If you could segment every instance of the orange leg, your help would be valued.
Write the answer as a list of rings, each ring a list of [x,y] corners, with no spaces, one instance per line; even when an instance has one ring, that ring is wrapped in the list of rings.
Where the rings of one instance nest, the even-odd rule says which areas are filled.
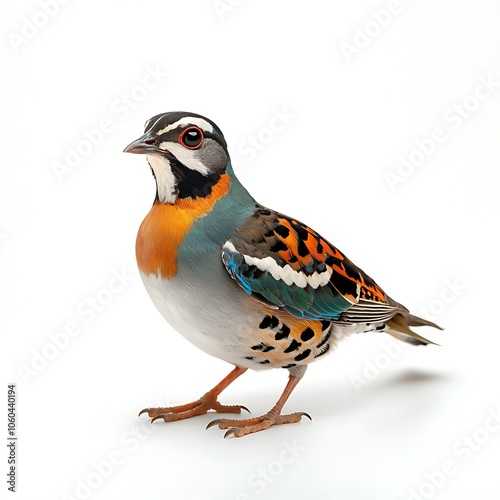
[[[302,412],[298,412],[286,415],[281,414],[284,405],[292,392],[302,377],[298,376],[290,375],[288,382],[281,396],[275,406],[267,413],[259,417],[240,420],[232,419],[215,419],[208,424],[207,429],[213,426],[217,426],[221,429],[228,429],[223,438],[233,435],[236,437],[241,437],[250,433],[256,432],[267,429],[273,425],[299,422],[303,416],[311,418],[307,413]]]
[[[246,372],[247,368],[235,367],[223,380],[199,399],[191,403],[179,406],[158,408],[147,408],[142,410],[139,415],[146,413],[152,418],[152,422],[159,419],[163,419],[166,422],[181,420],[208,413],[209,410],[213,410],[218,413],[231,413],[240,414],[242,409],[249,411],[246,407],[239,405],[222,405],[217,400],[218,395],[242,374]]]

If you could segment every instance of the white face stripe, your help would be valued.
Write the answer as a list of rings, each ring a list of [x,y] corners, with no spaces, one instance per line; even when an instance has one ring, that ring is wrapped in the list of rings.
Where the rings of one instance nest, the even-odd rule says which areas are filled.
[[[210,123],[203,119],[198,117],[192,117],[186,116],[160,130],[155,134],[159,136],[182,125],[191,125],[189,124],[195,125],[199,127],[203,130],[209,132],[213,132],[213,127]]]
[[[171,168],[170,164],[167,158],[154,154],[146,155],[148,162],[153,170],[156,178],[159,201],[163,203],[174,203],[177,197],[175,193],[176,185],[176,180]]]
[[[332,268],[326,265],[326,270],[320,273],[316,272],[309,276],[307,276],[300,271],[295,271],[291,266],[287,264],[283,267],[279,266],[275,260],[270,256],[261,259],[243,254],[237,250],[231,242],[227,241],[222,248],[227,249],[231,252],[241,254],[247,264],[255,266],[262,271],[268,271],[276,281],[282,280],[289,286],[294,283],[301,288],[304,288],[308,285],[315,289],[328,283],[332,274]]]
[[[167,141],[163,141],[163,142],[159,144],[159,147],[170,152],[184,165],[190,169],[197,171],[206,176],[209,172],[208,168],[200,161],[196,157],[196,150],[191,150],[186,148],[179,143]]]

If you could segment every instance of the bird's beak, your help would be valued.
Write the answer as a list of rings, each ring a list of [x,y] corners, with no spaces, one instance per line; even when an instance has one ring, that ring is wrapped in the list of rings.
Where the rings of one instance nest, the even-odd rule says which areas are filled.
[[[156,140],[151,134],[147,133],[138,139],[129,144],[124,150],[124,152],[130,153],[143,154],[147,154],[156,153],[165,154],[169,152],[160,148],[156,144]]]

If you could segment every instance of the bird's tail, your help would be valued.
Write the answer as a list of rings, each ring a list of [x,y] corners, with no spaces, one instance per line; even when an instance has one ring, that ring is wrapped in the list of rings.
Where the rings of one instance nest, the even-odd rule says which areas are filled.
[[[409,312],[403,305],[395,303],[399,306],[398,311],[391,319],[384,321],[387,327],[386,332],[399,340],[406,342],[413,345],[429,345],[427,344],[440,345],[421,336],[410,329],[410,326],[430,326],[442,330],[443,328],[432,322],[411,314]]]

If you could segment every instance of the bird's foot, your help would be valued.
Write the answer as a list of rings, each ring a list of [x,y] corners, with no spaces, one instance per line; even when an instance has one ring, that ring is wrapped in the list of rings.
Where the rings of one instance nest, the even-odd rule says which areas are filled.
[[[224,438],[234,435],[236,437],[241,437],[248,434],[264,430],[274,425],[293,423],[299,422],[302,418],[304,416],[312,420],[311,416],[304,412],[298,412],[286,415],[282,415],[271,410],[271,411],[259,417],[244,419],[240,420],[234,419],[216,419],[212,421],[207,425],[207,429],[214,426],[217,426],[221,429],[227,429]]]
[[[166,422],[181,420],[208,413],[210,409],[218,413],[229,413],[240,414],[243,409],[250,413],[250,412],[245,406],[239,405],[223,405],[218,402],[216,398],[209,394],[205,394],[200,399],[188,404],[170,407],[148,408],[143,409],[139,414],[139,416],[146,412],[151,419],[151,422],[162,419]]]

